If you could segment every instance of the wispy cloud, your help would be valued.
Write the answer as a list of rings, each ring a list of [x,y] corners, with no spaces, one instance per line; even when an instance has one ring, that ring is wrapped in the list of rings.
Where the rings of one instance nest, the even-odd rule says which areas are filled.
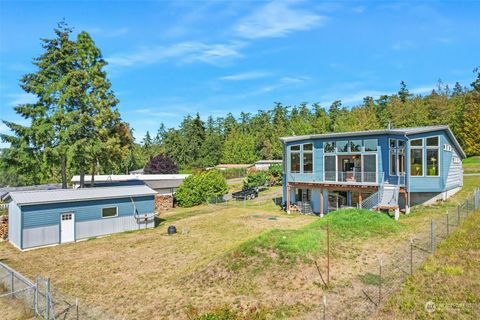
[[[412,41],[408,40],[402,40],[397,42],[392,45],[392,49],[397,51],[402,50],[408,49],[414,47],[414,43]]]
[[[220,80],[235,81],[251,80],[256,79],[268,77],[272,74],[268,72],[258,71],[251,71],[249,72],[239,73],[226,76],[220,78]]]
[[[294,8],[292,2],[282,1],[273,1],[263,6],[253,13],[240,21],[234,28],[236,34],[242,37],[250,39],[282,37],[287,35],[295,31],[307,30],[325,23],[326,16],[319,15],[310,11]]]
[[[239,51],[245,44],[242,42],[235,42],[223,44],[208,44],[200,42],[185,42],[167,46],[144,47],[136,52],[124,54],[119,54],[106,58],[111,66],[121,66],[126,67],[145,64],[151,64],[163,62],[175,58],[185,63],[189,63],[199,61],[211,64],[221,64],[226,62],[230,59],[237,58],[242,56]]]
[[[36,97],[32,94],[26,93],[21,93],[17,94],[9,94],[6,96],[10,98],[10,100],[8,104],[11,106],[15,106],[21,104],[33,103],[36,101]]]
[[[159,110],[154,108],[140,108],[142,109],[137,109],[135,110],[137,114],[146,115],[156,117],[177,117],[181,116],[178,112],[164,111]]]
[[[97,27],[86,27],[85,30],[90,33],[95,35],[108,38],[112,38],[122,36],[128,33],[129,31],[130,30],[126,27],[121,27],[112,29],[108,29]]]

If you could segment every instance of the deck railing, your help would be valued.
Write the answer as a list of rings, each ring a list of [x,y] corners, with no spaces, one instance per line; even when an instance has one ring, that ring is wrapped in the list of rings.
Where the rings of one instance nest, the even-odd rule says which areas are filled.
[[[337,182],[345,184],[365,184],[376,185],[380,184],[383,179],[383,172],[376,172],[354,171],[327,171],[321,172],[307,174],[303,173],[291,173],[287,175],[287,180],[290,182],[314,182],[312,183],[321,182]]]

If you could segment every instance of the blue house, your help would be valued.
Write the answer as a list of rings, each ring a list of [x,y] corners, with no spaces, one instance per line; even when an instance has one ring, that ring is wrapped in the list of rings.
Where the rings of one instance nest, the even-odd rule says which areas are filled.
[[[283,181],[283,199],[286,204],[288,213],[293,209],[302,212],[323,214],[342,207],[357,207],[371,209],[394,209],[397,217],[402,208],[407,214],[411,205],[432,203],[438,200],[445,200],[463,187],[463,174],[461,158],[465,158],[465,154],[449,127],[440,125],[414,128],[390,128],[382,130],[306,135],[286,137],[282,138],[284,174]]]
[[[31,248],[65,243],[131,230],[154,227],[154,201],[155,191],[144,185],[131,186],[77,189],[44,190],[40,191],[15,191],[9,193],[9,221],[8,226],[9,240],[13,245],[22,250]]]

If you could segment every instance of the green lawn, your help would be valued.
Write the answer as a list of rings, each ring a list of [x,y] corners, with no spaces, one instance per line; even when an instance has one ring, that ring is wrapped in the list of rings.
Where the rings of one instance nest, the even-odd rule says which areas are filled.
[[[463,160],[463,167],[464,173],[468,174],[471,173],[480,173],[480,156],[472,156],[474,157],[470,157]]]

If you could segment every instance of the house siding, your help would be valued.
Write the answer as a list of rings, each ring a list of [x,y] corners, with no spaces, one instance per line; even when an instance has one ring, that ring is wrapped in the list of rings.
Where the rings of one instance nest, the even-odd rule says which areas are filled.
[[[21,231],[21,211],[19,207],[14,203],[10,201],[8,208],[9,219],[8,222],[8,235],[9,241],[19,248],[23,247],[22,246]]]

